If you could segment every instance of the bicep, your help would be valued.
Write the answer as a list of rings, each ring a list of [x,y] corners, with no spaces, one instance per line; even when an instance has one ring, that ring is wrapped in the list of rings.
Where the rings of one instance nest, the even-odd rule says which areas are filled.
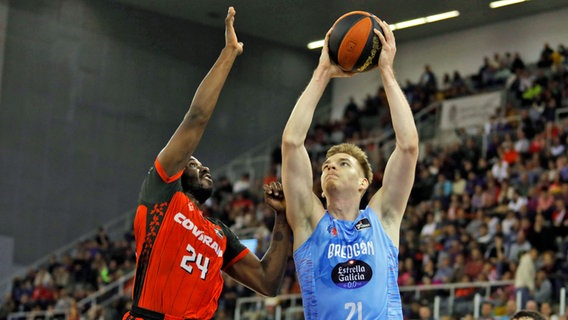
[[[191,120],[192,116],[189,112],[178,127],[164,148],[159,153],[158,158],[164,170],[168,175],[172,175],[182,170],[185,166],[194,152],[200,140],[204,130],[205,125]]]
[[[414,181],[417,158],[413,153],[405,152],[395,149],[388,161],[385,170],[383,180],[383,184],[380,190],[372,198],[369,204],[373,210],[381,215],[393,215],[401,220],[407,205]]]
[[[282,183],[286,200],[287,219],[293,230],[301,223],[308,219],[309,215],[313,210],[313,175],[311,163],[308,153],[304,146],[299,147],[282,145]]]
[[[249,250],[245,257],[240,260],[232,265],[228,268],[224,270],[227,274],[240,283],[244,285],[257,292],[260,292],[262,287],[262,282],[264,278],[263,273],[263,269],[260,260]]]

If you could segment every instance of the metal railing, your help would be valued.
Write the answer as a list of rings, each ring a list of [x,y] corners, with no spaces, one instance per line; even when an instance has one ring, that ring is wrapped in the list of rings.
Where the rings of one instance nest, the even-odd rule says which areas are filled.
[[[7,320],[67,320],[69,317],[69,310],[50,310],[48,311],[37,311],[23,312],[9,313]]]
[[[267,305],[274,309],[270,311],[275,320],[281,320],[283,315],[296,314],[297,308],[302,305],[300,294],[292,294],[290,295],[282,295],[275,298],[268,298],[259,296],[242,298],[237,299],[234,320],[240,320],[253,319],[258,316],[263,316],[267,311]],[[508,280],[506,281],[475,282],[444,284],[406,286],[400,287],[401,296],[405,293],[412,293],[414,299],[419,300],[424,293],[433,291],[437,293],[439,298],[443,295],[448,309],[445,313],[450,312],[454,309],[455,295],[455,290],[462,288],[474,288],[478,296],[482,291],[488,300],[493,289],[501,287],[506,287],[514,285],[514,281]],[[442,307],[440,303],[436,306],[435,301],[428,301],[433,304],[434,314],[439,314]],[[473,296],[468,300],[473,306],[474,300]],[[287,312],[288,308],[292,308],[293,311]],[[283,319],[295,319],[287,317]]]
[[[133,280],[135,272],[133,270],[112,283],[100,289],[96,292],[81,300],[77,304],[81,314],[86,313],[92,307],[100,305],[105,307],[120,298],[126,297],[130,298],[131,292],[125,290],[129,282]],[[10,313],[7,318],[7,320],[67,320],[71,311],[67,309],[65,310],[56,310],[40,311],[20,312]]]
[[[19,271],[12,274],[5,278],[0,284],[0,293],[2,298],[7,293],[11,291],[13,281],[16,278],[25,276],[30,269],[36,269],[49,262],[49,259],[53,256],[59,257],[70,252],[75,248],[77,244],[85,240],[94,238],[97,232],[98,228],[92,230],[87,233],[82,235],[74,240],[63,246],[51,253],[37,260]],[[125,231],[129,229],[127,226],[132,220],[134,211],[130,210],[106,223],[101,225],[104,228],[111,239],[123,236]]]
[[[131,292],[125,290],[128,283],[134,280],[135,271],[131,271],[114,282],[98,290],[98,291],[79,301],[78,304],[81,310],[88,310],[91,306],[101,305],[106,306],[110,303],[114,301],[118,298],[127,296],[130,297]]]

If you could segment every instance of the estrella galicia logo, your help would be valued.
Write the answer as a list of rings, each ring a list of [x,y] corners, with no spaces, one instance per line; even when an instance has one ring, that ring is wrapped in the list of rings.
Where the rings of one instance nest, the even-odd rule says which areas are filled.
[[[365,218],[361,220],[355,225],[356,230],[359,231],[363,229],[370,228],[371,226],[370,221],[366,218]]]
[[[371,267],[366,263],[362,261],[358,260],[351,260],[339,264],[334,267],[332,271],[332,279],[335,284],[339,287],[347,289],[355,289],[361,287],[365,285],[371,280],[373,273]]]

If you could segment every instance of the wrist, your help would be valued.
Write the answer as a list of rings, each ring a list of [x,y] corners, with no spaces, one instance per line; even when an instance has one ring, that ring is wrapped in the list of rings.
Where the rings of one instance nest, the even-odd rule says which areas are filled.
[[[225,46],[222,50],[222,54],[226,54],[234,57],[238,56],[240,52],[238,47],[234,46]]]
[[[326,68],[320,65],[314,70],[312,78],[315,80],[322,81],[323,81],[326,83],[330,81],[331,77],[329,68]]]

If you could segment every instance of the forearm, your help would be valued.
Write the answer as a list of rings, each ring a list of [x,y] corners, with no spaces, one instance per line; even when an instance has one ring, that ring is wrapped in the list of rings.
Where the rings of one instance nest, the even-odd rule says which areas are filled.
[[[303,144],[310,128],[314,113],[318,103],[330,80],[330,77],[328,71],[322,68],[317,68],[314,72],[312,77],[309,83],[297,102],[288,120],[283,133],[283,142],[286,143]]]
[[[193,98],[189,112],[196,117],[202,117],[205,122],[210,116],[218,100],[219,96],[236,58],[239,52],[234,48],[230,47],[225,47],[221,52],[218,58],[213,66],[200,84]]]
[[[263,283],[266,285],[266,289],[270,296],[276,295],[279,291],[287,264],[288,255],[291,245],[291,238],[292,232],[286,220],[285,213],[277,214],[274,227],[272,232],[272,236],[269,248],[261,260],[262,269],[265,276]]]
[[[381,74],[386,95],[387,95],[393,128],[395,132],[397,146],[401,147],[403,150],[414,149],[418,149],[418,135],[412,112],[406,98],[399,85],[396,79],[392,68],[381,68]]]

